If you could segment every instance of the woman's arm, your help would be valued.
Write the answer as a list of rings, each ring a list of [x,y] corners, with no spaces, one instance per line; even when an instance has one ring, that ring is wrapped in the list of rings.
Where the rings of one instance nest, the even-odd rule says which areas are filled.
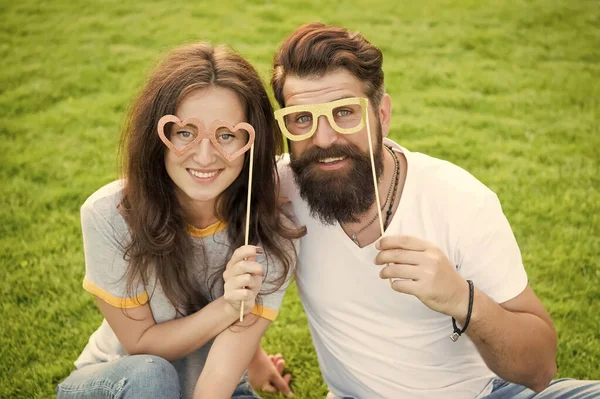
[[[218,335],[212,346],[206,363],[194,390],[194,398],[230,398],[239,382],[242,375],[255,354],[264,333],[271,321],[251,314],[244,318],[243,323],[238,323]]]
[[[263,270],[259,263],[244,259],[255,257],[258,248],[251,246],[242,246],[235,251],[227,267],[228,280],[225,286],[224,296],[219,298],[192,315],[158,324],[154,320],[149,304],[124,310],[109,304],[96,296],[99,308],[118,338],[125,351],[129,354],[150,354],[159,356],[167,360],[174,360],[186,356],[201,347],[236,321],[239,316],[240,301],[245,301],[246,312],[251,312],[256,294],[260,289]]]
[[[174,360],[186,356],[201,347],[233,323],[240,316],[222,297],[214,301],[196,313],[182,318],[156,324],[148,304],[138,307],[124,310],[109,304],[96,296],[96,301],[102,313],[115,333],[124,349],[129,355],[140,354],[150,354],[162,357],[167,360]]]

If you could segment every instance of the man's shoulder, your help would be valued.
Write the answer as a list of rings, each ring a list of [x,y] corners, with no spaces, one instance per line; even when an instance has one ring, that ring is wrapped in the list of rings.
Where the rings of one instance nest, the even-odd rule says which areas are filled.
[[[491,196],[496,196],[494,192],[471,173],[460,166],[449,161],[434,157],[423,153],[406,151],[405,155],[407,159],[410,178],[416,183],[418,191],[423,195],[434,195],[438,198],[442,198],[460,200],[468,199],[485,198]]]

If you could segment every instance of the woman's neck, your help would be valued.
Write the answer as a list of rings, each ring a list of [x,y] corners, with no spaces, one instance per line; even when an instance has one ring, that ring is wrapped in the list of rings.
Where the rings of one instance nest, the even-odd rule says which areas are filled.
[[[198,202],[193,200],[186,196],[186,198],[181,198],[184,196],[180,196],[180,202],[184,211],[186,222],[190,225],[198,229],[204,229],[219,221],[214,212],[215,206],[215,200],[203,202]]]
[[[205,215],[185,213],[189,216],[187,219],[189,224],[198,229],[204,229],[218,222],[218,220],[212,211],[209,215]]]

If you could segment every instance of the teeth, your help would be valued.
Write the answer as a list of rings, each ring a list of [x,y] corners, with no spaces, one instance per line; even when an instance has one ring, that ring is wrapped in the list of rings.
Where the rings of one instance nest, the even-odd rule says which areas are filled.
[[[323,163],[327,163],[336,162],[344,159],[344,157],[338,157],[332,158],[334,157],[331,157],[327,158],[319,160],[319,162]]]
[[[192,174],[197,177],[202,178],[209,178],[215,176],[217,173],[217,171],[206,173],[199,172],[192,169],[189,169]]]

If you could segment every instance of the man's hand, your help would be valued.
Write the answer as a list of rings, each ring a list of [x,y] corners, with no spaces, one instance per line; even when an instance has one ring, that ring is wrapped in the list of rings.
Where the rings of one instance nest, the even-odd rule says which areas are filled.
[[[392,288],[399,292],[416,296],[420,301],[432,310],[454,317],[458,320],[465,320],[468,306],[469,290],[467,282],[460,276],[445,254],[434,244],[416,237],[404,235],[400,236],[385,236],[375,245],[380,251],[375,260],[375,264],[380,265],[390,264],[380,271],[380,278],[385,279],[400,279],[392,281]]]
[[[289,397],[295,397],[289,386],[289,383],[291,378],[290,374],[283,375],[283,371],[285,366],[285,362],[281,354],[273,355],[268,355],[259,347],[248,368],[249,378],[252,387],[256,390],[261,390],[265,392],[272,393],[280,392]]]

